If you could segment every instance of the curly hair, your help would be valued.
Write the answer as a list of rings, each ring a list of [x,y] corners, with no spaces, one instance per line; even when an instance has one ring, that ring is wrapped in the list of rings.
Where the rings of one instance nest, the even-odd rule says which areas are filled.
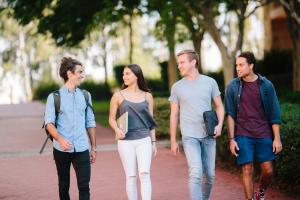
[[[67,72],[70,71],[73,73],[75,72],[76,68],[77,64],[78,65],[82,66],[82,64],[78,61],[70,57],[63,57],[61,61],[59,72],[60,77],[62,77],[66,83],[68,80]]]
[[[239,56],[237,57],[241,57],[245,58],[248,64],[253,64],[253,69],[256,65],[256,60],[254,54],[251,52],[245,51],[247,52],[241,52]]]

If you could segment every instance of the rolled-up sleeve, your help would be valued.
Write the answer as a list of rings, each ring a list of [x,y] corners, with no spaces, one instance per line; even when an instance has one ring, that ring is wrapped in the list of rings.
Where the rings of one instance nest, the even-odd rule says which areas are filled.
[[[272,104],[271,113],[271,124],[281,124],[280,108],[279,103],[275,89],[272,83],[271,86],[271,92],[272,92],[271,96],[272,100],[271,99]]]
[[[55,111],[54,100],[53,93],[52,93],[48,96],[46,104],[45,113],[44,120],[46,125],[47,124],[51,123],[55,124]]]
[[[92,101],[90,93],[89,94],[89,104],[87,108],[86,122],[85,126],[87,127],[85,128],[91,128],[96,127],[95,117],[91,106],[92,106]]]
[[[229,115],[234,119],[236,118],[236,114],[234,102],[234,94],[232,90],[232,86],[230,85],[228,85],[225,91],[225,97],[224,101],[225,107],[225,112],[226,116]]]

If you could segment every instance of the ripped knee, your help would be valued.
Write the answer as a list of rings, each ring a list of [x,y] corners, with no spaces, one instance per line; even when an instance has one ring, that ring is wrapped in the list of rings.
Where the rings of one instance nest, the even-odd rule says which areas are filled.
[[[150,173],[148,172],[143,172],[139,173],[140,180],[141,179],[145,179],[150,178]]]

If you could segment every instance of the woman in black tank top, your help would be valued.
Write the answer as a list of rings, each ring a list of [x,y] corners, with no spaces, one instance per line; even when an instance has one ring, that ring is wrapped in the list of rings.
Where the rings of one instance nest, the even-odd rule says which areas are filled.
[[[116,140],[118,140],[118,150],[126,176],[126,189],[128,200],[137,200],[137,188],[136,184],[137,180],[137,168],[138,170],[141,186],[141,195],[143,200],[150,200],[152,191],[151,189],[150,170],[152,155],[157,153],[155,131],[156,124],[153,118],[153,98],[147,86],[141,69],[138,65],[130,64],[125,67],[123,71],[123,80],[124,82],[120,91],[115,93],[112,98],[110,104],[109,124],[114,131]],[[116,119],[122,115],[122,117],[124,113],[128,114],[128,120],[127,133],[125,130],[118,126]]]

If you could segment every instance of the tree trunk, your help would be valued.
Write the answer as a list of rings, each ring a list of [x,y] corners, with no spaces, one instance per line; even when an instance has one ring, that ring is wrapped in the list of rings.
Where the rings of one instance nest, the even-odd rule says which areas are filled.
[[[300,27],[295,17],[300,19],[300,3],[298,3],[295,1],[293,6],[294,6],[295,11],[293,13],[285,7],[285,11],[288,17],[289,23],[289,31],[292,39],[293,47],[293,52],[292,50],[293,56],[293,90],[296,91],[300,91]]]
[[[297,41],[296,39],[293,53],[293,85],[293,90],[296,91],[300,91],[300,36],[299,34]]]
[[[223,69],[224,85],[226,86],[229,82],[229,81],[233,79],[234,75],[234,70],[233,72],[234,66],[234,57],[228,53],[228,49],[225,45],[221,39],[221,36],[219,31],[215,25],[214,20],[213,18],[207,17],[206,16],[206,21],[205,19],[203,26],[204,24],[205,29],[210,35],[218,47],[219,50],[221,54]]]
[[[108,76],[107,61],[107,53],[105,49],[104,51],[103,59],[104,63],[104,74],[105,72],[104,76],[105,80],[104,82],[107,87],[108,85]]]
[[[132,63],[133,59],[132,60],[133,52],[133,31],[132,22],[132,18],[133,18],[131,14],[129,17],[129,35],[130,47],[129,52],[130,50],[129,55],[129,63]]]
[[[202,31],[192,32],[192,40],[195,51],[198,53],[199,57],[199,62],[198,67],[199,73],[203,73],[201,54],[201,50],[202,42],[205,31],[204,30]]]
[[[170,24],[165,32],[165,36],[167,41],[167,44],[169,52],[168,69],[167,68],[168,74],[168,84],[169,90],[170,90],[173,84],[178,80],[177,67],[175,52],[175,22],[174,20],[173,23],[168,23]],[[172,22],[172,21],[171,19],[170,22]]]
[[[169,52],[168,69],[168,75],[169,81],[168,86],[169,84],[169,89],[171,89],[172,85],[178,80],[177,67],[175,54],[174,52],[174,48],[173,50],[169,48]]]
[[[31,101],[33,97],[32,90],[31,80],[31,76],[29,67],[28,56],[26,53],[25,46],[25,33],[23,29],[20,29],[19,36],[19,47],[18,52],[19,50],[19,56],[17,53],[17,55],[19,58],[19,65],[23,71],[23,75],[21,75],[23,80],[24,93],[25,95],[26,101]]]
[[[170,28],[170,32],[168,32],[167,36],[168,48],[169,52],[168,69],[168,76],[169,80],[168,85],[170,90],[172,86],[178,79],[177,68],[175,52],[175,23],[173,29],[169,27]]]
[[[290,28],[292,38],[293,48],[293,86],[293,90],[296,91],[300,91],[300,28],[296,23],[292,23],[292,28]]]
[[[107,64],[108,66],[107,61],[107,38],[108,38],[105,32],[103,30],[103,41],[100,42],[101,46],[101,49],[102,47],[104,54],[103,52],[102,60],[103,58],[104,72],[104,83],[107,87],[108,85],[108,73]]]

